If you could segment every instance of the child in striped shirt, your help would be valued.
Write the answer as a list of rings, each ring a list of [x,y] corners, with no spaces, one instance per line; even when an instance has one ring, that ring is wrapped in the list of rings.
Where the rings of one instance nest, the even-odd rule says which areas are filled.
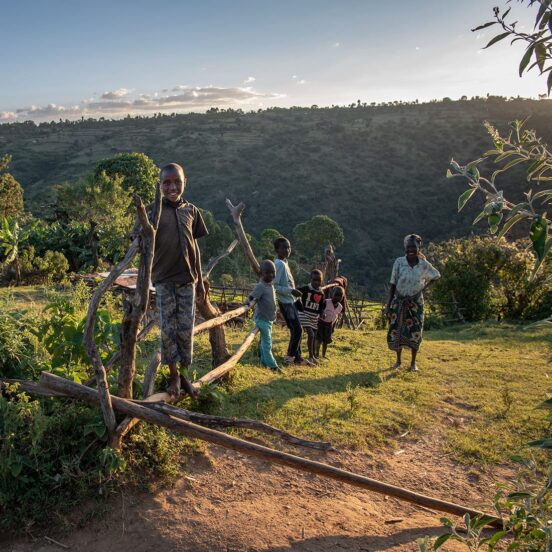
[[[302,295],[300,301],[299,320],[303,329],[307,334],[307,340],[309,355],[309,362],[313,364],[317,363],[317,359],[315,355],[315,343],[319,317],[323,314],[325,305],[325,296],[324,292],[321,288],[322,278],[322,274],[320,270],[313,270],[311,273],[311,283],[305,286],[298,288]]]

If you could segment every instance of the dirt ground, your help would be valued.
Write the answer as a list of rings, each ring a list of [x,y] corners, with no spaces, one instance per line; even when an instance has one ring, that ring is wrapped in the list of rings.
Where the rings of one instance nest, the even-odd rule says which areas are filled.
[[[425,535],[436,536],[443,532],[439,513],[317,476],[299,472],[218,448],[212,447],[206,456],[198,455],[191,460],[188,473],[171,488],[150,494],[144,493],[120,496],[112,500],[109,512],[102,520],[69,534],[35,534],[33,539],[0,542],[0,550],[14,552],[58,552],[64,549],[46,538],[54,539],[71,550],[116,552],[177,551],[282,551],[291,550],[319,552],[334,551],[376,551],[417,550],[416,539]],[[299,454],[430,495],[478,508],[492,499],[496,483],[512,476],[506,468],[497,468],[481,474],[458,464],[442,451],[439,435],[429,435],[412,442],[407,434],[400,442],[400,448],[370,457],[365,454],[343,451],[326,453],[297,451]],[[463,550],[454,544],[447,544],[442,550]]]

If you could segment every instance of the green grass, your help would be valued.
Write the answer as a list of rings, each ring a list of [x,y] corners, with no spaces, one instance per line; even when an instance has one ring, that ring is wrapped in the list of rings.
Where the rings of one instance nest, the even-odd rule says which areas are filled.
[[[459,325],[427,333],[419,358],[420,373],[396,372],[389,369],[394,357],[387,349],[384,331],[337,331],[331,350],[331,362],[312,368],[287,368],[284,375],[275,374],[258,366],[258,349],[248,352],[223,388],[225,397],[219,409],[221,415],[258,418],[304,437],[331,441],[335,445],[374,453],[386,445],[394,445],[397,437],[408,430],[412,439],[431,432],[442,437],[443,447],[462,463],[480,465],[507,462],[509,456],[519,453],[524,443],[541,435],[544,428],[543,412],[536,408],[550,386],[549,374],[552,370],[550,351],[552,336],[548,330],[523,330],[522,326],[489,323]],[[200,374],[208,369],[208,348],[204,337],[198,347]],[[275,354],[282,357],[286,343],[286,331],[278,328],[275,332]],[[228,332],[229,341],[237,345],[244,332],[232,330]]]
[[[257,418],[307,438],[327,440],[340,447],[348,447],[367,452],[378,452],[385,446],[396,446],[398,436],[409,430],[409,438],[417,438],[425,434],[437,434],[441,440],[444,449],[462,463],[480,465],[506,462],[511,455],[519,453],[525,443],[542,435],[544,428],[544,412],[537,407],[552,386],[549,377],[552,373],[552,331],[545,329],[524,330],[524,325],[489,323],[459,324],[426,332],[419,358],[420,374],[389,370],[394,355],[387,349],[384,331],[365,329],[360,331],[338,330],[329,351],[331,362],[313,368],[303,367],[286,368],[284,375],[277,375],[259,366],[257,341],[224,384],[219,385],[224,399],[216,410],[222,415]],[[46,287],[22,287],[12,289],[0,288],[0,302],[12,310],[29,309],[40,320],[42,307],[57,293]],[[199,377],[211,368],[211,357],[207,334],[196,339],[193,376]],[[138,384],[151,353],[157,346],[157,336],[154,331],[140,347],[138,358]],[[287,343],[287,331],[276,326],[274,336],[276,357],[282,359]],[[245,334],[245,329],[227,328],[228,342],[235,350]],[[163,387],[165,371],[161,370],[156,386]]]

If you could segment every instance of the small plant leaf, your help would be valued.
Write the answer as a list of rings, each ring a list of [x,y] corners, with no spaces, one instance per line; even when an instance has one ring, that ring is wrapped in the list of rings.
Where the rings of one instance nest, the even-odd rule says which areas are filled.
[[[489,42],[483,49],[489,48],[489,47],[502,40],[511,34],[510,32],[507,32],[499,34],[492,39]]]
[[[462,193],[461,195],[458,199],[458,211],[460,212],[467,202],[475,192],[475,188],[471,188]]]

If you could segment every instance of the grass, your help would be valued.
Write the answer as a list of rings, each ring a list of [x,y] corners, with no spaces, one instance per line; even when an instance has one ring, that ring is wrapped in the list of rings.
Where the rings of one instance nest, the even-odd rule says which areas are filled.
[[[258,350],[249,351],[223,388],[224,398],[218,412],[226,416],[259,418],[296,434],[315,439],[328,440],[336,445],[371,452],[395,443],[396,437],[408,430],[414,438],[431,432],[442,437],[443,447],[462,463],[480,465],[505,463],[512,454],[518,454],[524,443],[541,435],[544,429],[543,412],[536,408],[550,387],[549,374],[552,370],[550,351],[552,335],[545,329],[524,330],[522,326],[491,323],[458,325],[427,333],[419,358],[420,373],[389,370],[394,356],[387,350],[384,331],[337,331],[331,350],[331,362],[312,368],[287,368],[284,375],[277,375],[258,365]],[[275,332],[275,354],[281,358],[286,344],[286,331],[279,328]],[[228,331],[229,341],[236,345],[243,336],[243,331]],[[198,356],[209,355],[206,341],[200,340]],[[202,360],[199,374],[208,369],[208,363]]]
[[[225,383],[219,386],[224,400],[208,403],[222,415],[257,418],[307,438],[327,440],[340,447],[348,447],[367,452],[375,452],[386,446],[394,446],[398,436],[408,430],[413,438],[432,433],[439,435],[445,450],[464,464],[482,465],[506,462],[511,455],[519,453],[525,443],[542,435],[544,428],[544,412],[536,408],[551,387],[549,377],[552,372],[552,333],[546,329],[524,330],[522,325],[490,323],[459,324],[426,332],[419,358],[420,374],[389,370],[394,355],[387,349],[384,331],[367,329],[358,331],[338,330],[329,351],[331,362],[313,368],[287,367],[283,376],[259,367],[258,342],[250,349]],[[14,310],[29,309],[40,318],[41,310],[55,292],[45,287],[23,287],[15,289],[0,289],[0,300],[4,306]],[[199,377],[211,368],[211,357],[207,334],[196,339],[193,377]],[[138,373],[139,380],[151,353],[157,346],[157,336],[154,332],[140,347]],[[274,336],[276,357],[282,359],[287,343],[287,331],[276,326]],[[243,338],[246,330],[228,327],[227,340],[235,350]],[[165,371],[161,370],[157,385],[162,388]]]

